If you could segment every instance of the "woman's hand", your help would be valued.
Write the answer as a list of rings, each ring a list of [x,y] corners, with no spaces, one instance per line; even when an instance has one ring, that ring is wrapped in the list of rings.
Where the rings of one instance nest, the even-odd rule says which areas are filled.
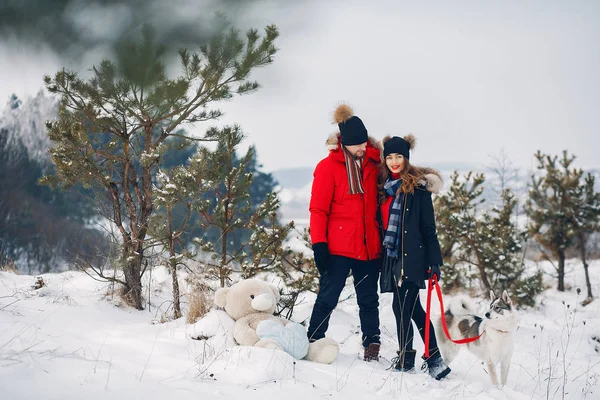
[[[428,275],[429,278],[434,278],[434,281],[439,281],[441,278],[441,271],[440,266],[436,265],[431,265],[433,266],[429,266]],[[436,278],[433,277],[435,276]]]

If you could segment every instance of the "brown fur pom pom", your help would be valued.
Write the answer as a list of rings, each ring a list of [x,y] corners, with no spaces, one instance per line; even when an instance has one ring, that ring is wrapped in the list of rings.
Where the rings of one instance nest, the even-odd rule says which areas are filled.
[[[413,134],[409,134],[403,137],[403,139],[409,143],[410,150],[412,150],[415,148],[416,144],[416,138]]]
[[[344,104],[340,104],[336,109],[334,113],[334,122],[337,124],[344,122],[351,118],[353,116],[353,112],[352,108],[348,105]]]

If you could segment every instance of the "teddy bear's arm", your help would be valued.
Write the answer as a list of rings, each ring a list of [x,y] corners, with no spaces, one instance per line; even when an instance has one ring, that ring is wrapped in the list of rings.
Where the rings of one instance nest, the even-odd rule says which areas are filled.
[[[252,346],[258,342],[259,338],[256,333],[255,329],[249,326],[248,320],[245,316],[235,322],[234,329],[234,337],[236,341],[239,345],[248,346]]]

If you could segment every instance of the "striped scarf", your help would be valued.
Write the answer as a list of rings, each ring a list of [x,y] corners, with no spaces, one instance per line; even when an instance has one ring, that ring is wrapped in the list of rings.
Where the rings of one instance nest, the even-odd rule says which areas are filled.
[[[349,194],[363,194],[364,191],[361,180],[362,170],[362,158],[354,158],[350,152],[343,146],[342,146],[345,158],[346,169],[348,178],[349,188]]]
[[[401,222],[403,203],[405,195],[401,194],[396,195],[402,183],[401,179],[392,180],[390,177],[383,185],[387,195],[395,197],[390,208],[388,225],[384,237],[383,246],[386,250],[387,257],[391,257],[398,258],[399,254],[399,249]]]

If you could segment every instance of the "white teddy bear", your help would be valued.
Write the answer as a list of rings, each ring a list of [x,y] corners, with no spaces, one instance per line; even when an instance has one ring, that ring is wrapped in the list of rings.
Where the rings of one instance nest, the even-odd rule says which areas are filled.
[[[299,324],[273,315],[280,296],[278,288],[266,282],[254,279],[240,281],[229,288],[221,288],[216,291],[214,301],[215,305],[223,308],[235,321],[233,332],[234,339],[240,345],[277,349],[285,351],[296,358],[327,364],[333,362],[337,356],[339,349],[338,343],[329,338],[323,338],[309,344],[305,328]]]

